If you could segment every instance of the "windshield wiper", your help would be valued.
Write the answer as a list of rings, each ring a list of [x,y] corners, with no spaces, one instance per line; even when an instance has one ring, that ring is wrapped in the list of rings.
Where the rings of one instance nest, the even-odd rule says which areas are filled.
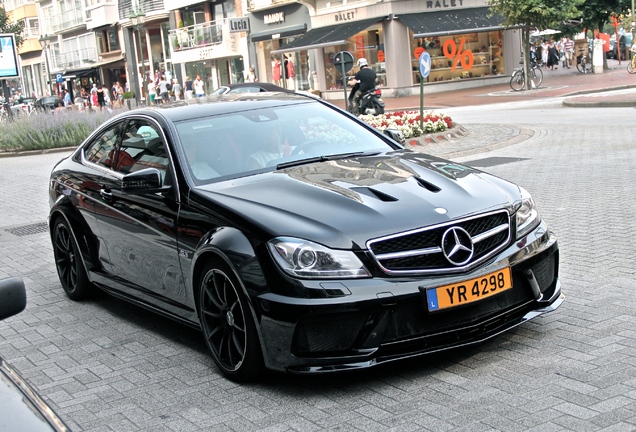
[[[354,152],[330,155],[326,155],[313,157],[309,158],[290,161],[281,163],[276,165],[276,169],[282,169],[307,164],[336,160],[345,159],[353,157],[361,157],[374,156],[380,153],[380,151],[360,151],[358,152]]]

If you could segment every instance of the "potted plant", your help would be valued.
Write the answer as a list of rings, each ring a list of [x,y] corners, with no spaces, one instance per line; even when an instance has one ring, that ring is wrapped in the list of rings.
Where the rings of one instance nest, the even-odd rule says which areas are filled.
[[[123,93],[123,98],[126,102],[127,107],[130,111],[131,107],[131,99],[135,99],[136,96],[134,92],[128,91]]]

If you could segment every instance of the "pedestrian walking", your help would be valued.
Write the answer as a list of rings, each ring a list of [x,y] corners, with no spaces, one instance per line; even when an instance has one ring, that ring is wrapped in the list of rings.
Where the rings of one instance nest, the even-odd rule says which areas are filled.
[[[548,53],[547,66],[552,70],[558,69],[559,59],[559,54],[558,49],[555,44],[553,40],[551,40],[548,46]]]
[[[193,82],[188,75],[187,77],[186,75],[186,81],[184,82],[185,88],[185,100],[192,99],[193,95]]]
[[[559,49],[559,54],[561,62],[561,64],[563,68],[567,68],[567,61],[565,53],[565,37],[561,38],[558,45]]]
[[[104,110],[103,109],[105,105],[105,93],[108,93],[108,89],[103,86],[99,87],[96,91],[97,100],[97,104],[100,110]]]
[[[168,87],[169,83],[167,81],[165,77],[165,75],[161,75],[159,81],[157,85],[159,95],[161,99],[161,103],[167,103],[169,100],[169,93],[170,89]]]
[[[205,96],[205,85],[203,81],[201,80],[200,75],[197,75],[195,80],[193,83],[194,92],[196,97],[200,98]]]
[[[173,79],[172,90],[175,100],[178,101],[182,99],[182,88],[177,79]]]
[[[541,46],[540,45],[541,51],[541,57],[542,65],[546,67],[548,60],[548,44],[547,40],[543,40]]]
[[[564,45],[564,49],[566,57],[567,68],[570,68],[572,66],[574,54],[574,41],[567,36],[565,38]]]
[[[245,79],[245,82],[249,82],[253,83],[258,82],[258,78],[256,77],[254,67],[250,67]]]
[[[148,90],[149,100],[150,105],[154,105],[155,104],[156,94],[156,86],[154,80],[151,78],[149,78],[148,86]]]

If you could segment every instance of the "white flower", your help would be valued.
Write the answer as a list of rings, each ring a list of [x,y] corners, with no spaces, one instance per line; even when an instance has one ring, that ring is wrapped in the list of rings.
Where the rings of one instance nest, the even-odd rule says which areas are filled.
[[[452,120],[446,115],[429,110],[422,113],[422,127],[420,127],[420,113],[416,111],[398,111],[386,113],[382,115],[362,115],[358,117],[368,124],[381,131],[388,128],[400,130],[406,138],[416,137],[426,133],[433,133],[447,130],[449,126],[452,126]]]

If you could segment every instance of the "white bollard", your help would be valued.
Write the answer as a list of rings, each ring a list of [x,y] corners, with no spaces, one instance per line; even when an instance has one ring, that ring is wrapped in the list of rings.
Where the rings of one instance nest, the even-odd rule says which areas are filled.
[[[600,39],[595,39],[593,42],[592,63],[593,65],[593,73],[597,74],[599,73],[603,73],[603,57],[604,55],[602,47],[603,47],[603,41]]]

